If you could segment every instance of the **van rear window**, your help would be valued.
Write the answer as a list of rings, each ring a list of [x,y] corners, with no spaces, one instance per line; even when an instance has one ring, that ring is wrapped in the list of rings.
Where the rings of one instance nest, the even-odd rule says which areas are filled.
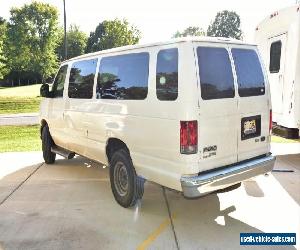
[[[234,61],[237,76],[238,88],[239,95],[242,97],[252,96],[265,95],[265,90],[264,77],[261,65],[257,54],[255,50],[249,49],[239,49],[235,48],[237,49],[232,49],[232,53]]]
[[[225,48],[209,47],[198,47],[197,50],[198,62],[200,79],[201,89],[201,93],[202,99],[207,100],[214,99],[229,98],[233,98],[235,94],[234,89],[234,83],[232,70],[228,52]]]

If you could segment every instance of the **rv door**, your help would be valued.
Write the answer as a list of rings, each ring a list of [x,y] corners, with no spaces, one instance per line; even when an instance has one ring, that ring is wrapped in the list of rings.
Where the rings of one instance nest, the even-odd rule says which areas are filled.
[[[284,83],[285,57],[286,45],[287,37],[287,33],[283,34],[269,38],[269,79],[271,92],[272,106],[273,111],[274,115],[283,113]]]

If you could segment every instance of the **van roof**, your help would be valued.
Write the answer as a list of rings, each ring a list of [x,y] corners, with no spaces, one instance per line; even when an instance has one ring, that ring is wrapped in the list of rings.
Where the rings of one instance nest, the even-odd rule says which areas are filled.
[[[221,43],[245,45],[252,45],[254,46],[256,44],[251,44],[244,42],[240,40],[228,38],[218,37],[210,37],[200,36],[198,37],[185,37],[172,39],[168,41],[161,42],[157,42],[145,44],[130,45],[104,50],[90,53],[71,58],[63,62],[63,63],[75,60],[99,55],[104,54],[115,52],[119,52],[127,50],[157,46],[171,44],[186,42],[202,42]]]

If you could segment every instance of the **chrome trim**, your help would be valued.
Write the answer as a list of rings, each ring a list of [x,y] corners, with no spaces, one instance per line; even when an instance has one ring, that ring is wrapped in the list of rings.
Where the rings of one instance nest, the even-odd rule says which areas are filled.
[[[190,198],[199,197],[207,194],[217,190],[223,189],[253,177],[270,172],[273,169],[276,158],[272,155],[268,155],[262,158],[251,160],[239,163],[220,169],[213,170],[208,172],[201,173],[197,176],[182,176],[180,180],[184,196]]]

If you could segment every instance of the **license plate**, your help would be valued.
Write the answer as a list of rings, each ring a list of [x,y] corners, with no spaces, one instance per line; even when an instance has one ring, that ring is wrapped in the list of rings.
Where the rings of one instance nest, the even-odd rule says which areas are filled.
[[[251,134],[256,133],[256,120],[254,119],[252,120],[248,120],[244,122],[244,134],[247,135]]]

